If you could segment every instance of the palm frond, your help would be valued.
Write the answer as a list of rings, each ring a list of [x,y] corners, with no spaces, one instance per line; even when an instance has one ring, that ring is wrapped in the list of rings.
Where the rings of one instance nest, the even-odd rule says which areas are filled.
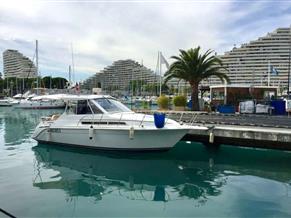
[[[229,81],[229,79],[223,71],[226,69],[222,65],[222,61],[217,57],[213,55],[213,50],[208,49],[205,53],[201,54],[199,45],[198,47],[189,49],[190,50],[184,50],[180,49],[179,52],[180,52],[178,56],[172,56],[171,58],[175,60],[170,66],[168,70],[165,75],[165,81],[168,81],[173,78],[183,79],[189,82],[191,81],[195,81],[199,83],[202,80],[207,78],[211,76],[215,76],[223,80]]]

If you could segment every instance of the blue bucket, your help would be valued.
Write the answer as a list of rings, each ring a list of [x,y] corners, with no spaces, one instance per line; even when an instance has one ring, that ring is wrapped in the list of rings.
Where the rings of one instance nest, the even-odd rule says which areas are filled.
[[[282,100],[272,100],[271,102],[271,106],[275,108],[274,109],[275,115],[285,115],[286,113],[286,102]]]
[[[233,113],[231,114],[235,113],[235,107],[230,105],[219,105],[217,109],[219,113]]]
[[[156,127],[159,128],[163,128],[165,124],[165,114],[163,113],[154,113],[154,122]]]

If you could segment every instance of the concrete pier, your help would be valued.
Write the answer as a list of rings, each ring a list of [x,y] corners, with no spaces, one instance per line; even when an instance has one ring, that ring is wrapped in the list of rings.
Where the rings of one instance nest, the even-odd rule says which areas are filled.
[[[287,150],[291,151],[291,118],[287,116],[280,116],[260,115],[250,114],[246,115],[234,114],[219,114],[203,112],[179,111],[164,111],[168,117],[177,121],[184,122],[193,126],[199,126],[199,128],[193,128],[182,140],[201,142],[209,146],[216,146],[222,144],[227,144],[237,146],[272,149]],[[139,111],[142,112],[149,113],[153,113],[156,111]]]
[[[250,147],[272,149],[287,150],[291,151],[291,130],[289,129],[278,128],[262,127],[244,126],[222,125],[215,125],[213,126],[208,126],[209,130],[194,129],[189,132],[183,139],[189,141],[197,141],[209,145],[229,144],[229,145]],[[210,142],[210,133],[214,134],[213,135],[213,143]]]

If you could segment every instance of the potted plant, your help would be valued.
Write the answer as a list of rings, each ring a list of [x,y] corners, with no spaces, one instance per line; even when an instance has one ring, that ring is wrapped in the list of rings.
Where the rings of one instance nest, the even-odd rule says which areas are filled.
[[[185,96],[181,95],[179,96],[175,96],[173,100],[174,108],[177,111],[184,111],[187,104],[187,98]]]
[[[159,98],[158,96],[157,103],[159,107],[159,110],[168,110],[169,100],[169,98],[164,95],[161,95]]]

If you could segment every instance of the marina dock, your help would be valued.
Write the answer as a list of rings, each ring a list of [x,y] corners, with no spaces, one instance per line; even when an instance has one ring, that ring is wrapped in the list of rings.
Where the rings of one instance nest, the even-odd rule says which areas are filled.
[[[271,149],[286,150],[291,151],[291,117],[285,116],[256,115],[254,114],[220,114],[203,112],[177,111],[165,111],[167,117],[178,121],[197,126],[203,127],[205,128],[194,129],[182,139],[188,141],[194,141],[201,142],[208,146],[217,146],[221,144],[227,144],[235,146],[251,147],[258,148]],[[150,112],[142,110],[138,112]],[[152,110],[150,113],[155,113]]]

